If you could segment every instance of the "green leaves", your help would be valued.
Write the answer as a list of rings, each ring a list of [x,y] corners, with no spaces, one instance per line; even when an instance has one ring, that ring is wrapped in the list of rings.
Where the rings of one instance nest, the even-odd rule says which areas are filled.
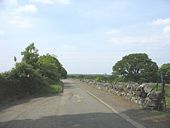
[[[118,61],[113,67],[114,74],[122,76],[125,81],[143,82],[152,82],[157,80],[156,77],[158,69],[158,68],[157,64],[150,59],[149,59],[147,54],[143,53],[139,53],[137,54],[130,54],[126,56],[123,57],[122,60]]]
[[[59,81],[61,75],[60,72],[59,68],[60,70],[60,65],[58,60],[56,60],[58,59],[54,57],[48,54],[49,55],[44,55],[39,57],[38,62],[38,68],[40,69],[40,73],[45,77],[46,77],[52,81]]]
[[[23,55],[22,61],[33,66],[35,69],[36,67],[36,63],[38,60],[39,54],[38,53],[38,49],[36,49],[36,46],[35,48],[34,43],[31,43],[30,45],[26,47],[25,51],[21,52],[21,55]]]
[[[170,63],[166,63],[168,64],[163,64],[160,69],[160,71],[164,77],[165,82],[170,83]]]

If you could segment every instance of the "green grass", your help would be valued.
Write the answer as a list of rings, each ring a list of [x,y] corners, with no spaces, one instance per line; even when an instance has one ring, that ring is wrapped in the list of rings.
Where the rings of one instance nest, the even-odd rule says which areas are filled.
[[[47,88],[47,92],[52,93],[59,93],[63,91],[61,90],[63,90],[61,85],[59,84],[52,84],[54,85],[49,85],[49,88]]]
[[[167,111],[159,111],[157,112],[161,118],[162,117],[170,118],[170,84],[166,84],[165,87],[165,91],[166,105]],[[161,86],[159,86],[158,90],[161,90]]]
[[[165,90],[166,96],[166,100],[167,108],[169,108],[170,110],[170,85],[166,85]]]
[[[165,111],[152,111],[152,114],[150,115],[154,115],[152,116],[157,115],[158,118],[163,119],[169,119],[170,117],[170,84],[166,84],[165,87],[165,91],[166,105],[167,110]],[[152,88],[156,88],[153,90],[157,91],[155,90],[161,90],[162,87],[160,83],[157,89],[156,86],[156,84],[154,84],[153,83]]]
[[[165,87],[165,95],[167,108],[170,109],[170,84],[166,84]],[[153,89],[155,90],[161,90],[162,88],[161,84],[159,84],[158,88]],[[156,84],[152,86],[152,88],[156,87]]]
[[[40,90],[39,94],[43,94],[41,95],[46,94],[54,94],[63,92],[63,83],[62,82],[58,82],[58,83],[46,86],[41,90]]]

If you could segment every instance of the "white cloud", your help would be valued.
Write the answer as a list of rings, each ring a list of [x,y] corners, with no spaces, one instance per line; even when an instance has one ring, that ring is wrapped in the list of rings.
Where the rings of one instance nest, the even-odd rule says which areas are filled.
[[[170,18],[165,18],[167,19],[158,19],[153,21],[152,24],[153,25],[158,26],[162,26],[163,28],[163,33],[166,33],[164,34],[169,33],[170,33]]]
[[[65,45],[60,45],[60,46],[56,48],[52,47],[44,49],[43,52],[47,53],[45,52],[50,53],[55,53],[57,50],[57,53],[62,53],[60,54],[67,52],[67,53],[71,53],[77,51],[78,50],[77,46],[73,45],[63,44]]]
[[[26,16],[25,13],[36,13],[38,9],[37,9],[36,5],[32,4],[27,4],[25,5],[16,7],[11,14],[11,16],[9,18],[9,23],[14,26],[16,27],[23,28],[29,28],[33,26],[32,22],[31,21],[31,17]]]
[[[170,25],[166,26],[164,28],[164,33],[170,33]]]
[[[16,9],[16,13],[21,13],[25,12],[36,13],[38,9],[37,9],[36,5],[32,4],[26,4],[28,5],[21,6]]]
[[[31,4],[26,4],[21,6],[18,2],[17,0],[9,0],[7,1],[6,2],[6,7],[7,9],[2,12],[0,16],[4,19],[3,20],[4,24],[11,25],[12,27],[19,28],[29,28],[33,26],[32,19],[30,15],[27,15],[31,13],[36,13],[38,10],[36,6],[37,5]]]
[[[122,32],[119,30],[112,30],[105,33],[109,34],[116,34]]]
[[[161,25],[160,26],[164,25],[162,26],[166,25],[170,25],[170,18],[165,18],[167,19],[158,19],[153,21],[152,24],[153,25],[159,25],[157,26]]]
[[[71,4],[71,0],[29,0],[33,3],[38,3],[46,5],[47,4],[54,4],[67,5]]]
[[[8,22],[15,27],[22,28],[29,28],[33,26],[30,20],[26,18],[19,16],[14,16],[16,17],[10,18],[12,19]]]
[[[161,34],[159,35],[142,36],[114,36],[109,39],[109,43],[110,42],[115,45],[126,46],[149,46],[147,45],[152,46],[164,46],[170,44],[170,35],[164,34]]]

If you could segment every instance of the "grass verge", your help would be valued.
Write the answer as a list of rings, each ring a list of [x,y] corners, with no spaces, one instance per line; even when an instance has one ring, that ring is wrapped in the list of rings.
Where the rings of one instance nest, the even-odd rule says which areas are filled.
[[[168,108],[170,109],[170,85],[167,85],[165,88],[166,97],[166,101],[167,107]]]
[[[165,111],[158,111],[154,113],[156,113],[160,116],[157,117],[161,118],[165,118],[169,119],[170,117],[170,84],[166,84],[165,87],[165,92],[166,106],[167,110]],[[159,84],[158,89],[159,90],[161,90],[161,84]]]
[[[58,83],[46,86],[41,90],[40,90],[39,94],[43,95],[44,94],[51,94],[62,93],[63,92],[63,88],[64,86],[63,82],[59,81],[61,82],[58,82]]]

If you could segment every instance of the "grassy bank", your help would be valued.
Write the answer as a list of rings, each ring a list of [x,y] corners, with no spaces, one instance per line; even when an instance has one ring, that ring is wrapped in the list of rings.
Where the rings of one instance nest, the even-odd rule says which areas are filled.
[[[58,83],[46,86],[41,90],[40,90],[39,94],[43,95],[44,94],[51,94],[62,93],[63,91],[63,86],[64,86],[63,82],[59,81],[61,82],[58,82]]]
[[[167,108],[170,109],[170,84],[166,84],[165,87],[165,95]],[[162,85],[160,83],[157,89],[155,88],[155,90],[161,90],[162,89]],[[155,87],[155,86],[154,84],[153,87]]]
[[[156,114],[157,118],[162,119],[169,119],[170,117],[170,84],[166,84],[165,87],[165,91],[166,105],[167,110],[165,111],[156,111],[152,112],[155,113],[152,115]],[[161,90],[161,84],[159,84],[158,89],[159,90]]]

